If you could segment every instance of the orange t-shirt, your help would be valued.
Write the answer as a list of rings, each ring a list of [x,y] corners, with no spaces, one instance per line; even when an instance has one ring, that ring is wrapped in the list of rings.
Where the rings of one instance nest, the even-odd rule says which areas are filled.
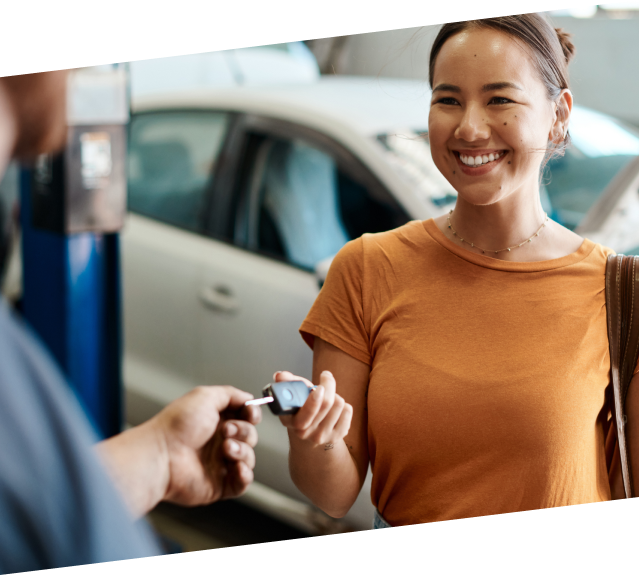
[[[554,260],[538,262],[507,262],[468,252],[449,240],[435,225],[434,220],[412,222],[388,233],[368,234],[347,244],[335,258],[321,292],[299,331],[311,348],[316,335],[371,367],[368,392],[368,443],[373,475],[372,502],[392,526],[610,500],[604,448],[605,390],[609,383],[609,361],[604,286],[606,257],[612,251],[586,239],[576,253]]]

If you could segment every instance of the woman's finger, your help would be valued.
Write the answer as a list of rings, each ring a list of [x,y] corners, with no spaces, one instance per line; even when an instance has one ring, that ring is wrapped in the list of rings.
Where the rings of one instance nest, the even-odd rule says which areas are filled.
[[[333,432],[334,436],[338,437],[341,439],[345,437],[349,432],[353,413],[353,409],[351,405],[346,402],[338,420],[334,428]]]
[[[295,375],[290,372],[286,371],[277,371],[273,376],[274,382],[291,381],[303,381],[309,388],[313,388],[315,386],[308,379],[301,377]]]
[[[324,397],[327,391],[323,388],[317,385],[310,393],[304,404],[295,415],[293,418],[293,429],[300,431],[306,431],[316,426],[322,420],[318,417],[324,403]]]
[[[318,424],[314,433],[315,439],[320,442],[324,442],[321,438],[331,435],[340,417],[344,407],[345,402],[341,396],[336,395],[332,406],[322,421]]]
[[[323,404],[325,390],[318,386],[310,393],[304,404],[294,416],[282,416],[281,419],[283,424],[288,427],[297,431],[305,431],[313,427],[318,423],[317,416]]]
[[[288,428],[292,428],[293,426],[293,420],[294,416],[292,415],[282,415],[284,416],[279,416],[281,422],[284,426]]]
[[[325,371],[321,373],[320,378],[319,387],[324,388],[324,398],[320,409],[316,417],[316,424],[324,420],[333,406],[336,393],[336,382],[331,372]]]

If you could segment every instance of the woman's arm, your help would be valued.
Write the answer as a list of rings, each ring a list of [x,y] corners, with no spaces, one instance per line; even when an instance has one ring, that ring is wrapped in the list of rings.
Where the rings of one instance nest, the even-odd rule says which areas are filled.
[[[370,370],[369,366],[319,338],[314,339],[313,381],[320,384],[296,415],[281,417],[282,422],[288,429],[290,443],[289,462],[291,476],[296,486],[320,508],[333,517],[343,517],[354,503],[365,479],[369,462],[368,448],[366,398]],[[287,372],[276,373],[276,381],[300,379]]]

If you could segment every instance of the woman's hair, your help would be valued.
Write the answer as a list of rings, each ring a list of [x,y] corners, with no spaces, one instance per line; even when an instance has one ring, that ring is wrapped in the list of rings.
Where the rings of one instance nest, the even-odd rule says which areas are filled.
[[[527,51],[546,88],[549,100],[555,101],[563,89],[569,89],[568,65],[574,54],[575,48],[571,41],[571,35],[559,28],[555,29],[541,13],[526,14],[449,23],[443,25],[434,41],[430,54],[429,67],[429,84],[433,88],[433,76],[436,59],[444,44],[449,38],[465,30],[475,28],[488,28],[502,32],[516,39]],[[561,155],[570,141],[570,136],[566,132],[563,143],[550,146],[547,156],[542,164],[543,167],[552,156]]]

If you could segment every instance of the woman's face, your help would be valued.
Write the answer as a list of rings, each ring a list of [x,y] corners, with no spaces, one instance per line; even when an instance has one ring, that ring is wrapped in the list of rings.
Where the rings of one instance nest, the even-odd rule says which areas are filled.
[[[436,165],[465,201],[475,205],[493,204],[515,192],[537,192],[539,169],[550,137],[556,139],[558,134],[563,135],[564,125],[557,118],[555,103],[551,102],[530,57],[518,43],[508,35],[495,30],[478,28],[464,31],[448,39],[436,59],[433,77],[433,92],[429,117],[429,139],[433,158]]]

